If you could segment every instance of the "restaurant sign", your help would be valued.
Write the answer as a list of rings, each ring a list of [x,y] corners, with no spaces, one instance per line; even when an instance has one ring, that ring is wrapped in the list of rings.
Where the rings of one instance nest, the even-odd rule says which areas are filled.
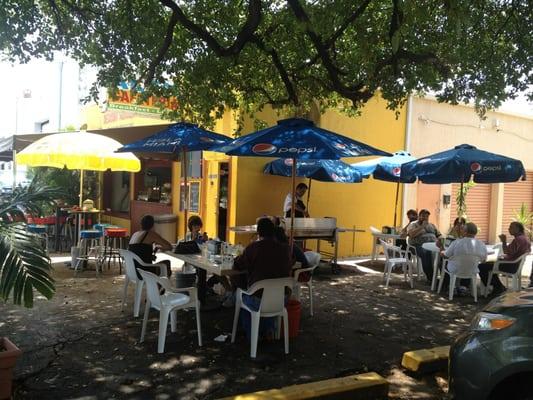
[[[176,110],[178,106],[177,99],[173,97],[168,98],[164,97],[150,97],[146,100],[139,103],[138,100],[139,94],[131,91],[130,88],[120,87],[114,95],[109,94],[108,101],[108,105],[110,109],[122,110],[147,113],[160,114],[162,105],[164,109],[171,110]]]

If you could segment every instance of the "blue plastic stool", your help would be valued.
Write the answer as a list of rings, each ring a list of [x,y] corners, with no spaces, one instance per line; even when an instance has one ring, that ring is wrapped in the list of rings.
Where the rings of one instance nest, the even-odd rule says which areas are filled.
[[[100,271],[102,262],[100,252],[101,254],[101,247],[100,243],[103,236],[103,232],[99,230],[93,229],[91,230],[82,230],[80,233],[80,254],[77,259],[75,267],[76,273],[79,269],[83,269],[83,265],[87,262],[91,260],[95,260],[96,270],[96,274],[98,275]]]
[[[28,232],[32,233],[39,236],[42,241],[42,244],[46,252],[48,252],[48,241],[47,226],[43,225],[32,224],[28,224],[26,228]]]

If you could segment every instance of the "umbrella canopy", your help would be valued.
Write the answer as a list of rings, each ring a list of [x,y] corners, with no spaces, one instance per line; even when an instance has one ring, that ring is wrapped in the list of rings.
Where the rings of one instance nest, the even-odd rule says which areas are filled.
[[[407,182],[413,182],[417,179],[424,183],[435,184],[460,183],[468,182],[472,179],[475,183],[496,183],[513,182],[526,177],[525,170],[521,161],[497,154],[484,151],[467,144],[462,144],[450,150],[434,154],[402,165],[401,170],[401,180]]]
[[[174,124],[159,132],[153,135],[126,145],[117,150],[119,152],[152,153],[157,153],[176,154],[184,151],[194,151],[207,150],[216,145],[221,145],[231,140],[226,136],[206,130],[194,124],[181,122]]]
[[[223,152],[229,155],[244,156],[277,157],[281,158],[308,159],[337,160],[344,157],[354,157],[376,155],[388,156],[391,154],[355,140],[318,127],[310,120],[294,118],[278,121],[277,125],[241,137],[221,146],[217,146],[212,150]]]
[[[67,132],[45,136],[30,145],[16,155],[16,163],[36,167],[43,166],[60,168],[102,171],[108,170],[136,172],[140,170],[140,160],[131,153],[119,154],[113,152],[123,145],[117,141],[102,135],[85,132]]]
[[[67,132],[46,136],[34,142],[16,155],[16,163],[36,167],[51,167],[81,170],[80,177],[80,194],[79,205],[82,206],[83,178],[83,170],[89,170],[102,171],[106,170],[136,172],[140,171],[140,160],[131,153],[118,154],[114,152],[123,145],[119,142],[106,136],[85,132]]]
[[[408,162],[415,160],[407,151],[399,151],[388,157],[382,157],[351,164],[351,166],[363,175],[363,177],[368,178],[371,174],[374,179],[382,180],[392,182],[401,182],[401,165]]]
[[[298,160],[296,164],[296,176],[309,178],[324,182],[358,183],[362,181],[362,177],[360,173],[351,167],[350,165],[338,160]],[[265,165],[264,172],[266,174],[276,175],[290,177],[292,176],[292,171],[293,159],[278,159]]]

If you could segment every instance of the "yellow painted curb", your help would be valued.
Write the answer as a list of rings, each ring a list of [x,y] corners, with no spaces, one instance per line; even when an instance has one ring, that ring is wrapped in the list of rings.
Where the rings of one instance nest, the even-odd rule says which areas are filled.
[[[427,372],[430,370],[440,369],[443,363],[447,362],[450,350],[450,346],[441,346],[436,348],[418,350],[406,352],[403,354],[402,361],[402,366],[407,369],[414,372],[420,372],[423,370]]]
[[[366,399],[370,398],[374,399],[387,398],[389,385],[387,381],[377,373],[371,372],[370,373],[360,374],[297,385],[288,386],[280,389],[274,389],[252,393],[227,397],[219,400],[289,400],[312,399]]]

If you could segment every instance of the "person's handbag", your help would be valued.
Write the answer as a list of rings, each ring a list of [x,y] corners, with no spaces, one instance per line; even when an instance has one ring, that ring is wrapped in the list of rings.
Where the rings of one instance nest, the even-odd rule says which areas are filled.
[[[174,252],[177,254],[197,254],[201,252],[201,251],[196,241],[183,241],[178,243],[176,247]]]

